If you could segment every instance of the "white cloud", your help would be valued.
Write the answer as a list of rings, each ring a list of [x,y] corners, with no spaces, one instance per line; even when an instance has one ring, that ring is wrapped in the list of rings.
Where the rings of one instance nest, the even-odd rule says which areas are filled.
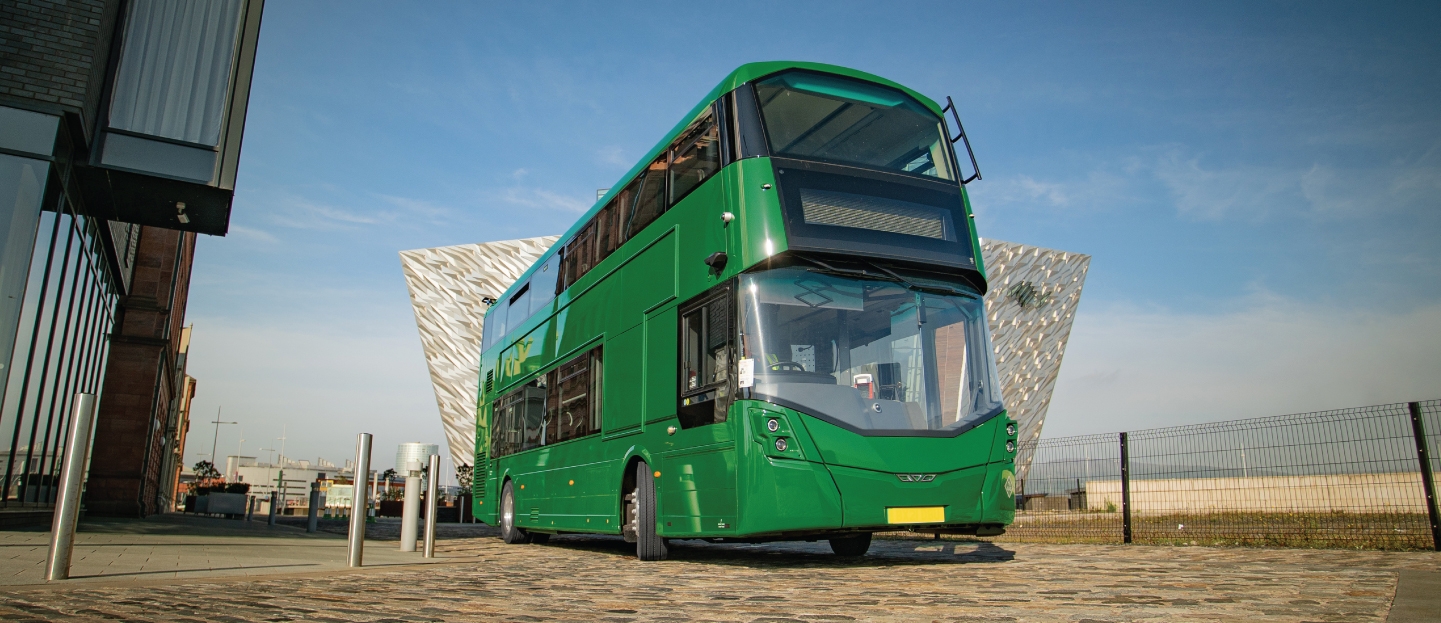
[[[278,238],[271,234],[262,230],[231,224],[228,230],[228,235],[233,236],[237,238],[266,243],[274,243],[279,242]]]
[[[1441,397],[1441,357],[1441,303],[1402,312],[1363,311],[1311,305],[1260,293],[1239,310],[1211,315],[1115,307],[1101,310],[1080,308],[1044,433],[1051,436],[1136,429]]]
[[[350,229],[358,225],[369,225],[382,223],[382,218],[320,203],[305,198],[292,196],[281,202],[277,208],[272,208],[267,216],[273,223],[286,227],[301,229],[323,230]]]
[[[1022,175],[986,180],[987,187],[975,189],[976,196],[985,198],[980,203],[997,207],[1015,204],[1022,207],[1061,208],[1072,210],[1098,211],[1113,209],[1119,204],[1133,201],[1134,193],[1130,186],[1135,181],[1128,175],[1118,174],[1109,167],[1101,167],[1090,171],[1082,178],[1062,180],[1040,180],[1028,175]]]
[[[1270,214],[1279,204],[1294,203],[1297,198],[1299,177],[1296,171],[1267,167],[1239,167],[1216,169],[1204,168],[1196,156],[1188,159],[1173,151],[1157,161],[1152,172],[1172,192],[1179,215],[1198,220],[1218,220],[1238,216],[1246,220],[1259,220]]]
[[[541,189],[523,188],[507,188],[500,196],[502,201],[515,205],[534,208],[559,210],[578,213],[586,211],[594,204],[594,200],[580,199]]]

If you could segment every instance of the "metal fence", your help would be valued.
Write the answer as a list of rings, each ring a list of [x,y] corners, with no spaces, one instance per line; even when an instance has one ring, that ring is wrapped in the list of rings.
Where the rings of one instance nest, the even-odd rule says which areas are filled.
[[[1002,540],[1394,549],[1438,549],[1435,472],[1441,469],[1436,450],[1441,443],[1441,399],[1118,433],[1037,440],[1021,450],[1032,458],[1018,479],[1016,520]]]

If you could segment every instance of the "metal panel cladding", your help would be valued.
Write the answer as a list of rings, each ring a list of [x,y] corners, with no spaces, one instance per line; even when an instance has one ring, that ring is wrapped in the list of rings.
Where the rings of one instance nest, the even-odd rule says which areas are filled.
[[[408,287],[450,452],[455,465],[470,465],[473,461],[478,376],[484,315],[487,307],[481,300],[497,298],[557,240],[558,236],[542,237],[404,251],[400,253],[402,268]]]

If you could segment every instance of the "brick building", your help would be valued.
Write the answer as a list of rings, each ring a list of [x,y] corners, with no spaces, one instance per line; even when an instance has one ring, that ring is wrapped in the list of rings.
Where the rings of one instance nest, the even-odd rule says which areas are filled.
[[[132,516],[154,513],[172,502],[194,381],[184,373],[189,333],[182,328],[197,234],[225,235],[228,225],[263,0],[0,0],[0,454],[7,454],[0,512],[48,513],[76,393],[100,395],[85,503],[90,514]]]

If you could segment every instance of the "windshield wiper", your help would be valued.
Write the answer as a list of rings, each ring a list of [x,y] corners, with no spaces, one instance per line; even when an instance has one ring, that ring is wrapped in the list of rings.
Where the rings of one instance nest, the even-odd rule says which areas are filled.
[[[908,282],[892,273],[888,276],[881,274],[872,273],[862,269],[837,268],[817,259],[806,257],[801,257],[806,261],[813,263],[819,267],[807,269],[813,272],[847,277],[894,282],[909,286]]]
[[[898,274],[882,265],[870,261],[866,261],[867,264],[877,269],[886,273],[907,287],[912,289],[934,291],[957,296],[964,296],[968,298],[979,298],[976,294],[957,289],[943,284],[915,284],[906,280]],[[962,274],[961,278],[965,280],[974,287],[974,283],[967,279]]]
[[[838,268],[815,258],[801,256],[800,259],[813,263],[820,268],[807,269],[816,272],[847,277],[893,282],[901,284],[909,289],[936,292],[949,295],[964,296],[968,298],[981,298],[975,293],[962,290],[940,284],[916,284],[906,279],[883,265],[867,260],[861,261],[880,272],[872,272],[861,269]],[[974,282],[962,275],[957,275],[974,288]]]

